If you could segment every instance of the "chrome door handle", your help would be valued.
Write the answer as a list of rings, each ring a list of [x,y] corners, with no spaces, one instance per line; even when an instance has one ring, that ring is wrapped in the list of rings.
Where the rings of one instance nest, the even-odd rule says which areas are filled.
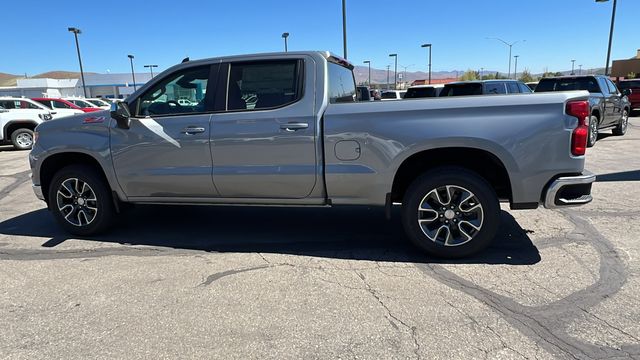
[[[299,130],[306,129],[309,127],[308,123],[289,122],[291,123],[282,124],[280,125],[280,129],[290,132],[291,132]]]
[[[204,127],[200,127],[190,126],[183,129],[182,129],[181,133],[188,135],[193,135],[199,133],[204,133],[206,129]]]

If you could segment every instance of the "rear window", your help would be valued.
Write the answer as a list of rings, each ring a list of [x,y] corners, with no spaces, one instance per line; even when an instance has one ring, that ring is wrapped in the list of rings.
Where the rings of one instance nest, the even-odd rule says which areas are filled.
[[[482,84],[478,83],[470,83],[468,84],[449,84],[444,87],[440,94],[441,97],[448,96],[457,96],[482,95]]]
[[[381,96],[382,99],[396,99],[398,98],[396,92],[390,91],[388,92],[383,92]]]
[[[329,80],[329,97],[330,103],[339,103],[356,102],[356,86],[353,72],[349,69],[340,65],[330,62],[328,66]]]
[[[536,87],[535,92],[569,91],[578,90],[586,90],[592,93],[599,93],[600,89],[595,78],[559,78],[557,79],[542,79]]]
[[[435,88],[431,87],[427,87],[423,88],[409,88],[405,94],[405,98],[414,98],[435,97],[436,93]]]
[[[618,83],[618,88],[622,90],[631,89],[635,89],[640,88],[640,80],[636,81],[622,81]]]

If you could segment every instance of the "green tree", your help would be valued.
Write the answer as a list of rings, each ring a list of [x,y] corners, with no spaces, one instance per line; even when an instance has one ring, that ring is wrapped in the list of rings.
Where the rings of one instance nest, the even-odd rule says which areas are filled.
[[[634,79],[638,76],[637,75],[635,72],[631,72],[627,74],[626,78],[629,79]]]
[[[528,69],[525,69],[521,74],[519,78],[519,80],[526,83],[527,82],[533,82],[537,81],[537,78],[532,75]]]
[[[558,77],[556,76],[561,76],[565,75],[561,72],[555,72],[554,75],[554,76]]]
[[[473,80],[477,80],[479,79],[479,75],[477,71],[470,70],[466,70],[464,74],[461,75],[460,80],[465,81]]]

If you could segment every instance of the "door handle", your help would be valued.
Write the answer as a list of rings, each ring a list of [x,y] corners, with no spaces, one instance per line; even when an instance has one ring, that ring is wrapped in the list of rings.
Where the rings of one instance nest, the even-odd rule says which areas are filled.
[[[184,134],[189,135],[193,135],[199,133],[204,133],[206,129],[203,127],[189,126],[183,129],[182,129],[181,133]]]
[[[282,124],[280,125],[280,129],[290,132],[293,132],[299,130],[306,129],[309,127],[308,123],[289,122],[291,123]]]

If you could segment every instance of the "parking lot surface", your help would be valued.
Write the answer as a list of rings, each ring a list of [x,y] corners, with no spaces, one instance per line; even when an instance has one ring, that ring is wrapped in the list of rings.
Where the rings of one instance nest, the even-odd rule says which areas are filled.
[[[443,261],[427,257],[407,243],[397,214],[388,222],[380,209],[354,208],[169,207],[138,206],[127,212],[110,234],[78,240],[64,234],[32,192],[26,153],[0,147],[0,359],[88,358],[353,359],[549,358],[588,359],[640,358],[640,155],[640,118],[631,118],[628,133],[623,137],[604,135],[587,153],[587,168],[599,175],[593,188],[594,202],[584,207],[562,210],[503,211],[501,229],[492,247],[476,257],[457,261]]]

